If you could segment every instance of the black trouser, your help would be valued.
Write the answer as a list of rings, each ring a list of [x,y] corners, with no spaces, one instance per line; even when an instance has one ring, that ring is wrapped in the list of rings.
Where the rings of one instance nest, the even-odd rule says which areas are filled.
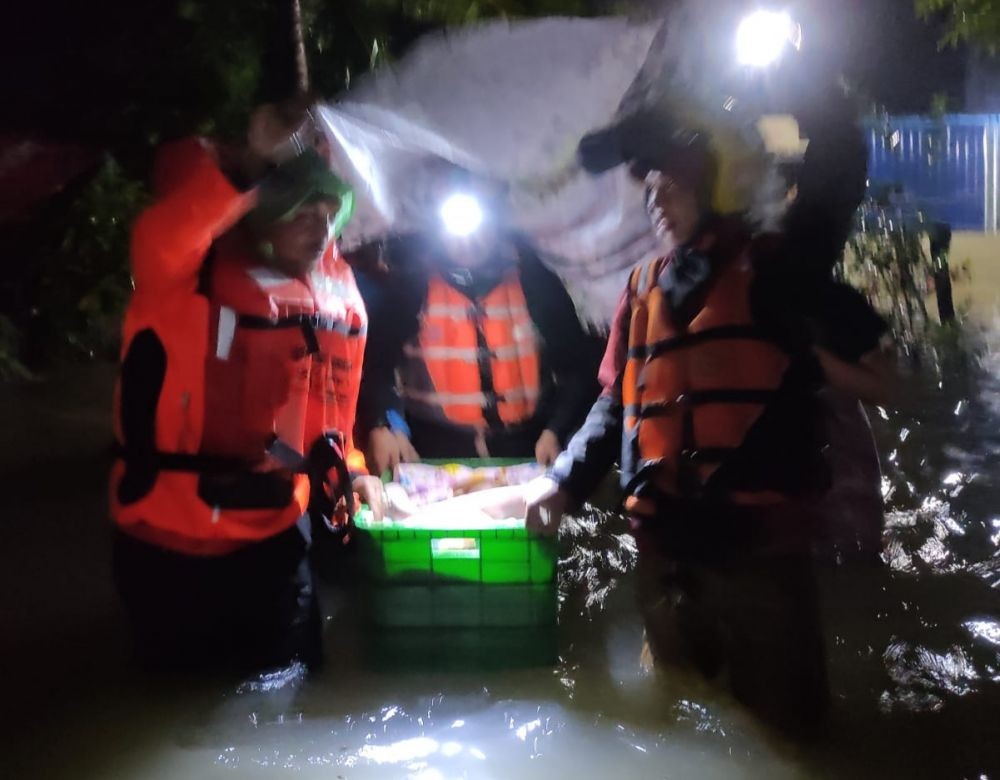
[[[700,512],[681,517],[674,515],[643,522],[637,530],[639,544],[638,603],[645,625],[648,650],[659,665],[691,666],[710,679],[727,672],[734,696],[765,720],[789,732],[807,737],[824,723],[830,701],[817,591],[810,557],[807,547],[766,551],[752,544],[741,549],[726,544],[726,522],[713,529],[713,518]],[[715,537],[717,555],[707,554],[700,539],[691,545],[680,541],[677,534],[663,534],[649,528],[658,521],[662,524],[698,523],[698,537]],[[743,520],[754,525],[753,516]]]
[[[297,659],[316,669],[322,659],[319,612],[307,555],[309,544],[308,526],[303,522],[273,537],[221,556],[190,556],[145,543],[119,531],[114,536],[114,578],[133,631],[137,655],[146,666],[245,673],[285,665]]]

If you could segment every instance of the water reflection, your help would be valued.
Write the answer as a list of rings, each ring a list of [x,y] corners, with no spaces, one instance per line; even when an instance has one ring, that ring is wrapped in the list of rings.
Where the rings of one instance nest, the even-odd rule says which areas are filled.
[[[1000,647],[1000,622],[989,620],[972,620],[964,623],[963,626],[974,636],[996,646]]]
[[[913,573],[922,569],[942,573],[953,569],[952,548],[948,543],[949,537],[965,535],[963,527],[953,519],[951,506],[946,500],[928,496],[917,509],[890,511],[886,513],[884,558],[891,568],[897,571]]]
[[[636,548],[622,518],[606,508],[592,508],[567,526],[561,570],[559,662],[555,668],[458,674],[379,674],[369,670],[349,616],[353,594],[325,587],[327,669],[313,680],[292,669],[241,683],[217,681],[189,689],[130,680],[122,659],[122,634],[76,606],[71,592],[49,598],[60,607],[60,632],[80,613],[72,643],[59,633],[35,644],[60,650],[31,678],[32,692],[7,707],[36,730],[30,740],[9,729],[0,762],[0,776],[174,780],[233,776],[325,778],[605,778],[609,777],[764,778],[903,776],[980,777],[1000,764],[1000,508],[1000,369],[1000,350],[988,356],[992,375],[957,371],[914,377],[904,409],[871,415],[886,460],[881,491],[888,504],[885,566],[862,569],[831,567],[821,573],[835,714],[830,736],[822,746],[793,749],[764,732],[719,689],[678,673],[664,679],[644,675],[638,664],[642,635],[631,597]],[[68,498],[49,491],[9,508],[10,523],[44,530],[42,544],[59,524],[45,518],[79,517],[103,529],[103,464],[92,469],[93,488]],[[66,572],[99,571],[99,553],[81,557],[75,551],[65,559]],[[26,756],[12,773],[2,764],[19,752]]]
[[[719,717],[711,714],[705,705],[685,699],[680,699],[674,707],[674,713],[679,723],[690,722],[697,732],[704,732],[714,734],[725,738],[726,733]]]
[[[436,740],[426,737],[417,737],[386,745],[365,745],[357,753],[358,757],[378,764],[410,762],[418,758],[426,758],[439,750],[439,744]]]
[[[960,646],[954,646],[943,652],[935,652],[926,647],[911,645],[905,642],[895,642],[886,649],[883,657],[890,677],[895,686],[893,690],[884,692],[880,700],[883,710],[890,711],[896,706],[912,710],[939,710],[944,704],[943,693],[962,697],[974,690],[974,683],[981,678],[971,660]]]

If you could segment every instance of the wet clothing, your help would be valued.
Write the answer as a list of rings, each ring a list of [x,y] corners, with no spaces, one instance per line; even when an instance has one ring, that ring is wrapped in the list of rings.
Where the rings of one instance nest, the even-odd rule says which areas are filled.
[[[858,115],[857,108],[840,87],[824,88],[818,84],[810,84],[814,106],[809,116],[798,115],[800,132],[810,139],[795,179],[797,195],[783,219],[782,231],[784,235],[788,265],[800,275],[810,275],[821,284],[842,257],[845,243],[855,228],[855,215],[865,196],[868,186],[867,164],[868,148],[865,135],[852,118]]]
[[[703,487],[705,494],[720,496],[731,490],[768,489],[792,495],[817,495],[829,486],[829,477],[821,453],[825,444],[820,420],[822,412],[816,394],[822,382],[822,374],[808,347],[813,340],[849,362],[877,347],[886,325],[856,290],[829,281],[793,298],[777,296],[774,291],[786,292],[785,283],[768,265],[781,258],[776,237],[756,240],[748,247],[748,260],[755,268],[755,278],[748,292],[754,327],[789,356],[790,364],[774,397],[746,433],[740,446],[726,455]],[[626,292],[616,313],[599,375],[604,389],[580,430],[554,465],[553,476],[574,499],[580,503],[620,456],[622,469],[621,486],[636,496],[643,493],[642,475],[634,469],[633,442],[623,431],[624,412],[622,389],[629,352],[629,331],[632,326],[633,300]],[[701,300],[716,279],[710,272],[696,285],[690,285],[680,309],[693,300]],[[712,266],[732,262],[730,238],[721,241],[707,255]],[[676,279],[688,280],[691,273],[675,271],[661,274],[657,283],[668,287],[664,300],[670,300]],[[705,229],[739,233],[739,226],[723,221]],[[680,256],[682,265],[691,253],[682,248],[673,254],[672,263]],[[685,317],[683,311],[669,316]]]
[[[719,559],[712,563],[691,561],[664,553],[658,542],[646,539],[641,531],[637,533],[640,549],[637,577],[637,603],[645,625],[647,647],[656,665],[666,667],[692,667],[710,680],[726,674],[735,697],[769,723],[794,734],[809,736],[823,723],[829,700],[822,628],[819,619],[817,589],[809,558],[798,554],[755,557],[742,554]]]
[[[490,456],[532,458],[536,441],[544,429],[552,430],[563,443],[575,431],[597,394],[596,370],[603,341],[584,334],[573,304],[558,278],[545,268],[525,244],[513,239],[501,242],[486,265],[471,271],[450,266],[431,241],[411,237],[396,240],[388,246],[389,278],[361,277],[359,282],[369,310],[371,323],[358,414],[359,436],[397,416],[404,418],[414,447],[422,457],[477,457],[477,433],[481,431]],[[463,340],[451,346],[469,348],[475,335],[475,359],[468,358],[463,368],[446,377],[441,364],[420,367],[424,346],[445,347],[446,333],[436,329],[445,325],[435,314],[440,304],[456,308],[452,334]],[[486,403],[460,413],[476,416],[461,418],[418,397],[435,373],[435,390],[452,388],[485,396]],[[515,403],[505,405],[502,395]]]
[[[636,362],[626,376],[636,313],[643,316],[631,289],[625,293],[614,320],[600,376],[604,390],[584,424],[554,465],[553,476],[575,501],[581,502],[621,455],[622,485],[635,503],[631,520],[639,548],[639,600],[650,650],[659,663],[693,665],[710,678],[727,671],[735,695],[769,722],[794,732],[811,732],[824,718],[829,697],[810,547],[825,506],[817,500],[830,485],[830,470],[823,454],[829,421],[838,418],[818,397],[824,377],[810,349],[816,343],[849,363],[876,348],[887,327],[858,292],[831,281],[831,269],[840,257],[866,186],[865,142],[839,89],[822,91],[810,82],[810,105],[822,107],[805,127],[811,140],[797,179],[798,196],[785,215],[780,234],[749,238],[739,225],[711,219],[688,247],[680,247],[655,276],[659,311],[646,313],[669,320],[653,328],[692,336],[682,350],[693,358],[660,359],[660,370],[669,365],[669,380],[657,386],[656,367],[644,373]],[[690,331],[689,325],[705,314],[719,320],[719,311],[705,311],[718,275],[735,260],[747,263],[752,276],[743,302],[725,304],[724,318],[750,313],[730,324],[751,325],[761,341],[779,348],[788,359],[781,383],[775,389],[772,370],[735,365],[731,375],[741,391],[757,380],[768,395],[732,415],[733,425],[712,458],[686,464],[694,479],[678,480],[685,450],[712,429],[697,430],[697,403],[676,403],[671,411],[679,427],[645,425],[636,416],[650,393],[667,403],[677,377],[696,383],[709,378],[712,359],[729,360],[733,356],[697,353],[697,339],[713,339]],[[629,436],[623,392],[639,404],[632,428],[643,441]],[[651,112],[637,121],[653,140],[663,123]],[[776,501],[744,503],[735,494],[749,490],[753,494],[772,493]],[[654,464],[657,447],[668,459],[666,474]],[[708,232],[721,235],[706,248],[698,245]],[[713,399],[735,401],[732,394]]]
[[[832,487],[824,495],[816,508],[820,516],[820,530],[814,544],[814,557],[838,563],[881,565],[883,520],[882,477],[878,454],[870,423],[863,406],[858,400],[827,386],[820,393],[825,412],[824,422],[829,446],[824,453],[830,468]]]
[[[253,203],[252,193],[239,192],[220,171],[210,148],[195,139],[167,148],[175,180],[137,221],[131,246],[135,291],[125,317],[121,375],[116,397],[116,429],[119,445],[111,479],[111,514],[121,531],[157,546],[192,555],[220,555],[275,536],[291,527],[309,507],[318,508],[323,493],[349,489],[349,471],[364,471],[364,459],[351,440],[367,322],[364,308],[350,269],[332,247],[305,280],[293,279],[262,265],[248,237],[232,227]]]
[[[115,578],[133,628],[140,657],[158,665],[249,669],[286,663],[296,657],[313,665],[319,660],[319,621],[306,554],[308,541],[304,512],[331,522],[348,519],[352,473],[364,472],[364,459],[351,440],[368,319],[351,271],[332,245],[305,279],[292,278],[264,265],[253,238],[237,223],[255,203],[254,191],[240,191],[221,170],[214,148],[196,138],[163,149],[157,167],[158,200],[139,217],[133,232],[131,259],[135,288],[124,322],[121,374],[115,398],[116,456],[111,475],[110,511],[116,525]]]
[[[113,549],[114,575],[132,630],[138,660],[148,667],[187,670],[214,670],[240,673],[283,666],[296,659],[315,669],[321,661],[320,617],[307,557],[309,525],[304,520],[268,539],[219,556],[189,556],[142,541],[117,530]]]
[[[727,671],[735,696],[769,722],[792,732],[809,733],[821,724],[828,705],[828,686],[809,547],[819,524],[816,499],[829,487],[822,408],[818,396],[823,376],[808,347],[816,342],[852,362],[877,346],[885,326],[860,295],[831,281],[790,298],[774,292],[787,292],[780,272],[783,248],[780,237],[750,237],[737,221],[718,219],[707,222],[689,246],[680,247],[669,259],[637,270],[615,317],[600,377],[605,389],[584,424],[554,465],[553,476],[577,503],[583,501],[620,453],[621,481],[639,547],[639,607],[645,622],[648,647],[657,663],[692,665],[710,678]]]

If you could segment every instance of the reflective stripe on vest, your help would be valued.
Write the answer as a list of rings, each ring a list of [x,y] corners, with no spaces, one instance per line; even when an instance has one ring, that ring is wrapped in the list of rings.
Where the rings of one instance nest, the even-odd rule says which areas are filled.
[[[135,452],[126,438],[112,474],[112,514],[125,531],[155,544],[191,554],[218,554],[281,532],[296,522],[310,503],[310,476],[316,484],[322,475],[307,473],[315,446],[340,431],[345,436],[341,457],[352,470],[364,470],[363,460],[350,440],[368,321],[349,266],[331,250],[306,284],[265,269],[247,268],[238,247],[221,248],[212,264],[207,296],[181,290],[158,296],[136,296],[130,304],[124,331],[125,351],[137,333],[152,330],[166,351],[166,371],[151,424],[156,433],[153,452]],[[117,489],[135,468],[153,475],[144,494],[126,497]],[[276,440],[303,461],[291,469],[270,451]]]
[[[405,398],[417,400],[429,404],[459,405],[457,406],[472,405],[482,408],[489,401],[488,394],[482,393],[470,393],[466,394],[433,392],[424,392],[416,389],[403,387],[401,393]],[[501,397],[497,397],[497,401],[515,402],[536,401],[538,397],[537,389],[510,390]]]
[[[627,358],[622,387],[625,421],[626,461],[634,464],[633,475],[647,479],[664,494],[698,495],[714,472],[737,449],[775,395],[791,362],[788,355],[762,333],[752,320],[749,295],[753,274],[746,256],[727,261],[711,282],[700,310],[685,327],[678,327],[671,317],[668,301],[658,283],[667,258],[635,270],[629,282],[632,303]],[[745,494],[728,498],[745,504]]]
[[[478,359],[481,351],[479,348],[473,347],[468,348],[462,347],[436,346],[423,347],[418,344],[407,343],[403,351],[406,357],[435,360],[457,360],[470,362]],[[508,360],[517,359],[523,350],[517,345],[511,345],[506,347],[501,347],[490,351],[490,356],[499,360]]]
[[[456,424],[480,428],[517,424],[529,418],[534,412],[539,395],[539,369],[538,342],[516,269],[499,285],[481,299],[472,301],[437,275],[431,278],[418,336],[404,346],[404,359],[399,375],[401,396],[407,401],[407,412],[423,419],[446,420]]]
[[[446,317],[458,320],[464,320],[469,314],[469,304],[464,305],[442,304],[429,304],[424,310],[425,316],[438,317]],[[527,317],[529,313],[526,306],[516,306],[512,308],[502,305],[484,305],[479,308],[485,316],[492,319],[517,319]]]

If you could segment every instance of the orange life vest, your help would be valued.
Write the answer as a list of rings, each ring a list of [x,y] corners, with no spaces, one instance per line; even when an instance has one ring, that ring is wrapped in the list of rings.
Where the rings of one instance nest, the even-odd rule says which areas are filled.
[[[116,403],[116,421],[122,454],[114,464],[111,483],[112,516],[123,531],[152,543],[189,554],[221,554],[288,529],[305,512],[310,500],[309,476],[289,468],[288,457],[301,458],[326,434],[340,432],[352,470],[363,471],[364,461],[351,439],[368,320],[351,270],[332,246],[306,283],[252,264],[252,257],[234,236],[219,241],[210,266],[207,296],[188,289],[136,291],[125,318],[122,356],[126,360],[138,335],[154,333],[166,354],[165,371],[155,406],[155,453],[130,451],[136,445],[123,435],[120,404]],[[138,495],[126,483],[126,471],[144,466],[152,471],[147,488]]]
[[[746,252],[715,270],[701,307],[686,327],[678,327],[670,316],[669,303],[658,281],[669,259],[661,259],[633,271],[628,285],[632,302],[627,361],[622,382],[626,454],[633,475],[647,478],[665,495],[698,496],[714,472],[743,441],[780,386],[791,363],[789,355],[755,327],[751,312],[749,293],[754,274]],[[781,495],[761,490],[724,496],[733,503],[764,504],[782,501]],[[633,497],[625,504],[633,511],[643,511],[643,501]]]
[[[519,424],[531,417],[537,405],[540,379],[538,340],[526,303],[518,272],[514,268],[501,283],[481,299],[471,300],[436,274],[431,277],[419,332],[415,339],[404,345],[404,361],[399,373],[400,389],[408,413],[423,419],[442,420],[479,429]]]

